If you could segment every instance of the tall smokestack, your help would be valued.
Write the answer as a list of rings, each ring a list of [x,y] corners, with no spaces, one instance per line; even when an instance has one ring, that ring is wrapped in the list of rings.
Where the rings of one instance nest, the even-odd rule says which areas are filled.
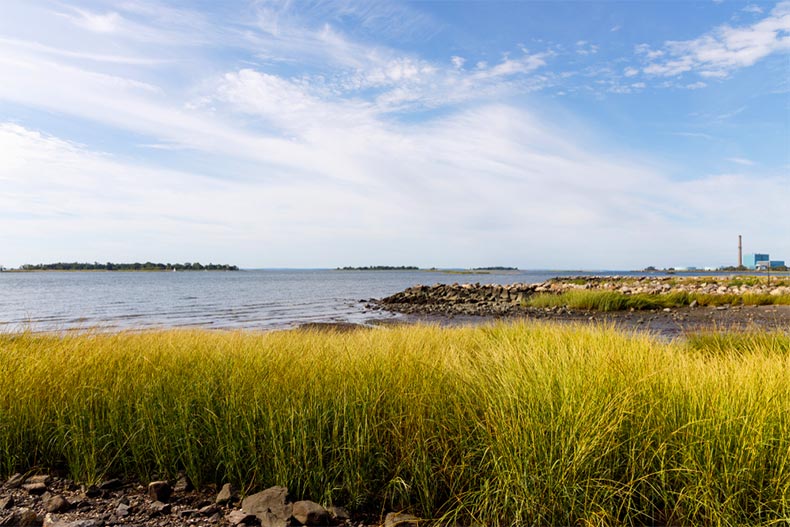
[[[740,234],[738,237],[738,267],[742,267],[743,266],[742,259],[742,237]]]

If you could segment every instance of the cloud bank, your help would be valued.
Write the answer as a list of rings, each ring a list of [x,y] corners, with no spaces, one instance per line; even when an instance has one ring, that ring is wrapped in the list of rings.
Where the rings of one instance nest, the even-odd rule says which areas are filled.
[[[1,238],[7,265],[53,260],[215,260],[247,266],[325,266],[383,264],[434,266],[512,265],[555,268],[729,263],[721,246],[745,225],[768,241],[776,231],[776,222],[754,210],[784,210],[790,180],[738,154],[722,156],[723,166],[681,180],[652,156],[596,139],[597,129],[564,111],[542,107],[532,95],[582,75],[553,68],[561,52],[549,46],[530,51],[523,46],[484,62],[458,52],[440,60],[351,36],[338,29],[332,17],[353,17],[366,31],[400,35],[409,32],[431,33],[431,19],[402,6],[414,25],[387,23],[392,5],[344,4],[340,14],[257,2],[216,22],[204,13],[150,2],[131,2],[101,10],[32,3],[16,5],[12,16],[38,15],[53,37],[5,33],[0,40],[0,101],[11,106],[58,117],[54,131],[18,118],[0,119],[0,216],[6,227]],[[661,49],[639,48],[637,54],[648,66],[617,66],[627,82],[607,84],[609,93],[625,95],[648,88],[639,75],[672,77],[688,71],[719,78],[787,48],[790,11],[783,2],[754,24],[741,28],[721,27],[695,40],[666,43]],[[603,53],[602,45],[578,39],[567,53],[588,60]],[[67,135],[74,130],[91,131],[85,142]],[[93,135],[108,135],[101,145],[89,144]],[[706,88],[705,81],[686,84],[689,90]]]

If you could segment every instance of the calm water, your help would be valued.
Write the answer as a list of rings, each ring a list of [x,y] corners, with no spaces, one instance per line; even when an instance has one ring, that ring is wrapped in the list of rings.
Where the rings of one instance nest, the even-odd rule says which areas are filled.
[[[366,310],[361,299],[381,298],[416,284],[452,283],[488,283],[539,282],[555,276],[586,274],[581,272],[527,271],[475,275],[459,275],[435,272],[413,271],[256,270],[234,272],[62,272],[0,273],[0,331],[15,331],[24,328],[35,330],[61,330],[97,327],[108,329],[194,326],[212,328],[272,329],[293,327],[306,322],[350,322],[363,323],[396,316],[389,313]],[[640,274],[635,272],[598,272],[588,274]]]

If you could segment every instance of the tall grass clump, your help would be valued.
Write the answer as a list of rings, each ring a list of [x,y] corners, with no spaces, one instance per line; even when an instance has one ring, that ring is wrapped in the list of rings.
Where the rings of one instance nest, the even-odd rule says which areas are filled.
[[[751,293],[741,294],[713,294],[679,291],[658,294],[654,293],[642,293],[628,294],[617,291],[577,289],[565,291],[561,293],[539,293],[525,299],[526,307],[545,308],[565,307],[571,309],[597,311],[643,310],[686,307],[695,301],[701,306],[744,305],[790,305],[790,295],[778,295]]]
[[[704,335],[682,343],[664,343],[647,336],[625,335],[610,328],[513,323],[471,328],[416,326],[338,333],[299,331],[268,333],[177,331],[108,334],[50,335],[21,334],[0,336],[0,469],[4,474],[32,469],[66,468],[79,481],[92,482],[111,476],[149,479],[173,476],[182,469],[197,483],[231,481],[248,492],[275,484],[287,485],[294,495],[370,511],[409,509],[426,518],[495,525],[641,525],[663,522],[685,525],[778,525],[790,520],[790,336],[780,334]]]

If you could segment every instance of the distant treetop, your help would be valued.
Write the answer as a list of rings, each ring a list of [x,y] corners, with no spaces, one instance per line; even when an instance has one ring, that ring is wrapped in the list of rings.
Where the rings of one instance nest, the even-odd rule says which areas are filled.
[[[357,267],[348,266],[344,267],[338,267],[337,270],[356,271],[370,271],[393,270],[419,270],[418,266],[369,266]]]
[[[215,264],[211,263],[204,265],[198,262],[192,263],[155,263],[151,262],[139,263],[111,263],[113,262],[101,263],[97,262],[91,263],[83,263],[73,262],[69,263],[61,262],[56,263],[42,264],[33,265],[29,264],[22,265],[19,269],[23,271],[71,270],[86,270],[123,271],[198,271],[209,270],[236,271],[240,269],[235,265],[221,264]]]

